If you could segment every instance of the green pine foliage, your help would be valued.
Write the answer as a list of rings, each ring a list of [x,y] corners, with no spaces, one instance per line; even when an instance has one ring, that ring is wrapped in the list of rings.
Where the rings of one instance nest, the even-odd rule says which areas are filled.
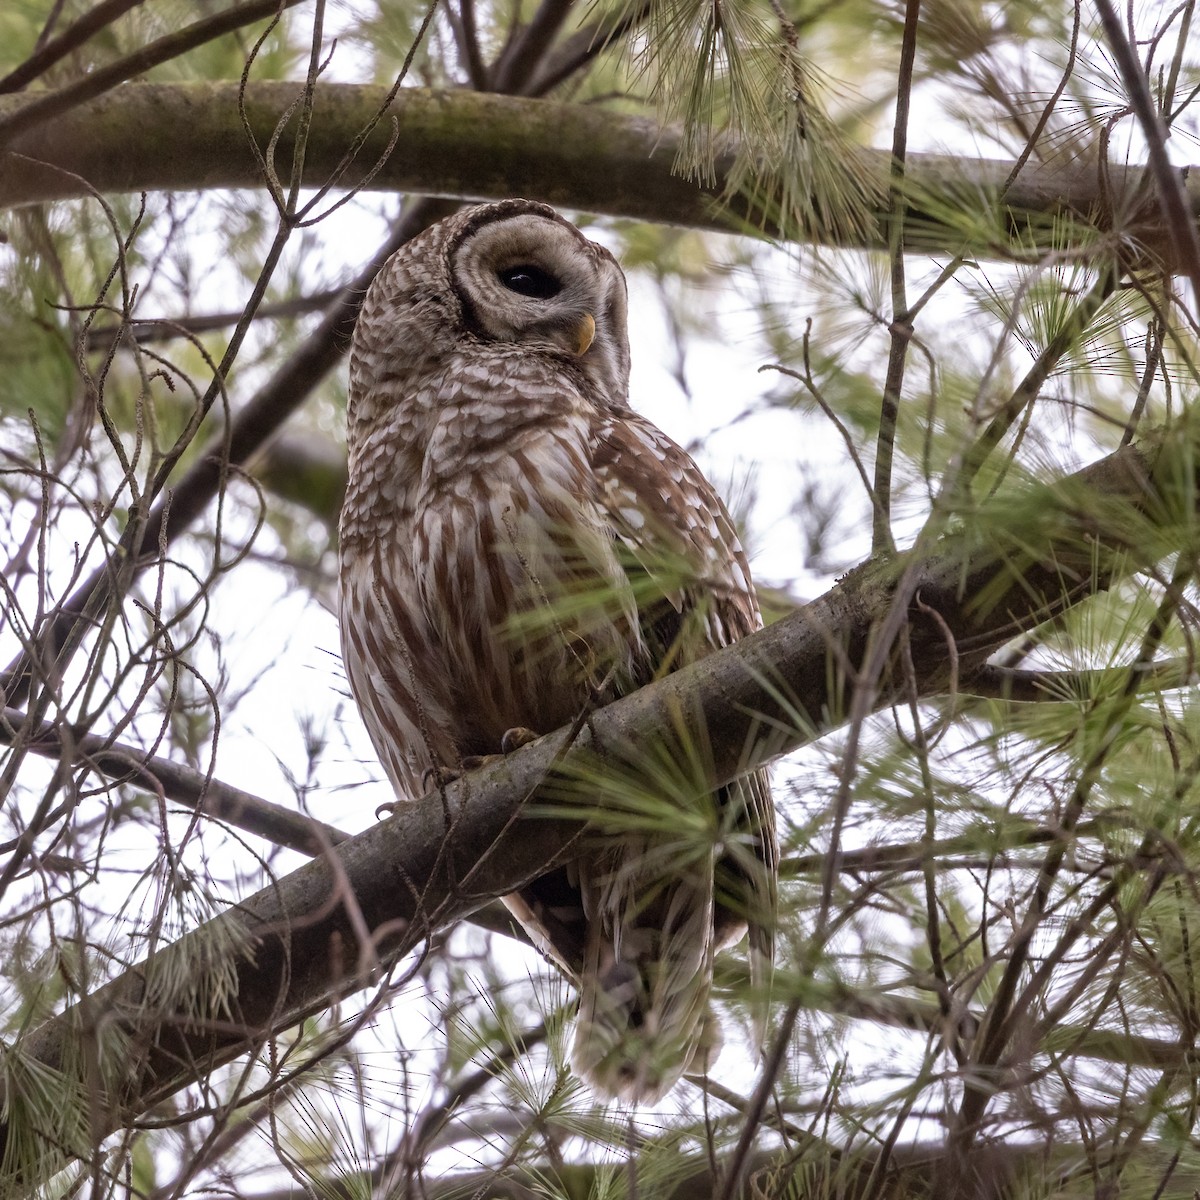
[[[70,89],[122,62],[103,99],[133,106],[143,84],[289,83],[289,131],[303,130],[306,75],[323,137],[323,103],[349,84],[436,88],[446,111],[468,90],[555,101],[565,152],[573,118],[603,113],[615,136],[541,194],[616,252],[630,276],[637,406],[694,453],[744,527],[768,624],[822,634],[844,617],[809,678],[750,661],[760,720],[728,757],[745,768],[787,749],[772,768],[782,850],[775,967],[753,980],[740,947],[719,956],[715,989],[726,1050],[711,1078],[689,1077],[653,1111],[603,1103],[570,1069],[574,992],[457,859],[414,878],[404,865],[421,829],[403,809],[377,841],[335,848],[393,798],[345,693],[335,625],[337,510],[344,481],[345,339],[366,266],[395,229],[435,219],[434,207],[383,182],[304,207],[324,180],[273,146],[276,198],[239,166],[249,148],[232,140],[173,193],[143,164],[125,192],[95,193],[83,168],[69,199],[0,213],[0,669],[11,663],[0,735],[0,1195],[430,1197],[1144,1197],[1190,1195],[1199,1187],[1200,709],[1197,700],[1197,280],[1159,213],[1165,178],[1124,191],[1120,172],[1154,145],[1131,102],[1142,87],[1164,119],[1175,166],[1197,162],[1195,5],[1136,5],[1132,78],[1091,6],[747,0],[354,2],[255,7],[217,36],[185,37],[223,4],[10,1],[0,6],[0,151],[17,104],[66,97],[0,164],[17,179],[94,100]],[[647,835],[664,871],[710,861],[739,839],[705,799],[729,732],[671,708],[654,739],[569,758],[521,820],[588,819],[603,836]],[[536,640],[671,593],[704,610],[704,582],[686,560],[628,561],[630,591],[565,586],[512,621],[511,636]],[[661,168],[618,156],[642,121],[663,127],[674,175],[705,191],[706,228],[645,222],[638,173]],[[426,154],[455,175],[450,201],[503,193],[509,176],[461,156],[451,134]],[[401,921],[347,890],[364,854],[387,878]],[[190,131],[160,128],[149,114],[126,131],[167,164]],[[434,797],[451,824],[471,779]],[[524,167],[516,128],[500,148],[515,179]],[[154,65],[134,61],[145,47],[179,35]],[[336,133],[349,149],[363,110]]]

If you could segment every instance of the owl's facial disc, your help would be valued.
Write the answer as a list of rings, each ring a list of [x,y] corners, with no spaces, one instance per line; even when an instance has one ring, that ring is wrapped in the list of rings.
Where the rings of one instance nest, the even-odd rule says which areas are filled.
[[[624,381],[608,360],[624,361],[624,282],[616,263],[565,222],[533,211],[502,216],[471,229],[451,254],[451,274],[469,320],[488,339],[559,351],[594,363],[607,388],[615,386],[619,395]]]

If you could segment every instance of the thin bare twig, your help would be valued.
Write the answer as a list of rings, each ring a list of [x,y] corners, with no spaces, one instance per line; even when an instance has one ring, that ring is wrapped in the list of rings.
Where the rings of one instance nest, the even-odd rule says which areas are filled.
[[[322,843],[337,845],[349,836],[332,826],[270,802],[187,767],[93,733],[73,732],[69,738],[73,760],[87,764],[116,782],[126,781],[137,787],[162,794],[166,799],[199,811],[280,845],[307,855],[319,853]],[[66,742],[63,731],[52,723],[43,723],[29,735],[29,748],[37,755],[56,760],[63,754]],[[6,708],[0,721],[0,743],[8,743],[10,732],[24,726],[26,713]]]
[[[889,191],[890,218],[888,232],[890,252],[891,303],[890,346],[887,371],[881,400],[879,431],[877,435],[873,498],[872,548],[875,553],[894,550],[894,542],[890,527],[892,474],[899,408],[909,347],[913,330],[907,302],[904,221],[905,208],[904,185],[909,116],[921,0],[906,0],[904,29],[899,63]]]

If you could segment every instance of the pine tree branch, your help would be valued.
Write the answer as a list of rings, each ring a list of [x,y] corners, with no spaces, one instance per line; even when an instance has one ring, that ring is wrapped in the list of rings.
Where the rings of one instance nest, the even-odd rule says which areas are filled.
[[[8,105],[0,110],[0,145],[6,144],[17,134],[38,129],[54,119],[82,106],[156,66],[170,61],[201,45],[241,28],[269,18],[282,8],[293,7],[302,0],[248,0],[214,15],[208,16],[143,46],[114,62],[97,67],[80,78],[58,89],[24,97],[20,104]]]
[[[858,875],[884,874],[893,876],[923,871],[927,864],[936,863],[939,870],[980,869],[1002,865],[1010,869],[1025,864],[1032,870],[1040,866],[1040,860],[1027,856],[1018,858],[1015,852],[1043,847],[1062,835],[1054,825],[1014,819],[1001,829],[973,829],[944,839],[873,843],[856,849],[840,851],[838,866],[840,872]],[[779,864],[780,878],[819,877],[825,866],[826,856],[818,852],[783,856]],[[1081,837],[1097,836],[1119,824],[1111,820],[1080,824],[1076,832]]]
[[[824,988],[810,979],[804,982],[805,1008],[893,1028],[912,1030],[935,1038],[946,1029],[946,1017],[938,1004],[880,990],[844,987]],[[1161,1068],[1177,1062],[1188,1048],[1179,1039],[1122,1033],[1115,1030],[1060,1023],[1056,1025],[1041,1050],[1115,1063],[1131,1068]],[[977,1033],[986,1015],[985,1010],[972,1008],[960,1017],[962,1034]]]
[[[705,188],[671,173],[680,141],[678,131],[595,107],[458,91],[441,93],[405,88],[390,108],[398,123],[398,141],[385,167],[369,182],[372,189],[468,198],[524,195],[578,210],[712,229],[741,230],[764,222],[734,196],[727,212],[718,205],[737,147],[729,142],[718,157],[714,184]],[[85,181],[100,192],[261,186],[262,180],[238,118],[235,83],[125,85],[65,114],[46,117],[11,140],[0,158],[0,207],[86,195]],[[1121,234],[1126,246],[1137,244],[1158,254],[1169,270],[1179,265],[1144,169],[1081,160],[1026,166],[1004,192],[1012,166],[1010,162],[912,154],[906,164],[906,247],[913,252],[969,253],[981,257],[1029,256],[1039,245],[1061,247],[1067,219]],[[306,151],[306,176],[319,184],[338,166],[347,146],[385,98],[384,88],[327,84],[319,89]],[[247,117],[261,143],[268,141],[300,85],[264,81],[246,88]],[[865,242],[884,249],[890,155],[865,149],[858,151],[863,173],[872,180],[878,228]],[[381,121],[359,154],[359,177],[346,176],[345,186],[354,186],[386,147],[392,123]],[[1193,222],[1200,213],[1200,171],[1182,171],[1179,184]],[[0,123],[32,121],[22,110],[28,98],[0,96]],[[278,154],[290,154],[291,128],[281,134]]]
[[[83,1154],[150,1104],[380,977],[379,971],[488,901],[526,884],[559,858],[579,832],[578,824],[562,816],[521,816],[532,802],[562,802],[572,779],[640,761],[680,741],[707,750],[714,787],[840,723],[853,694],[855,675],[890,608],[897,578],[913,571],[920,580],[907,629],[920,696],[938,695],[951,681],[946,631],[955,638],[959,677],[968,678],[1006,641],[1165,556],[1180,543],[1195,511],[1197,457],[1190,433],[1183,424],[1164,435],[1117,452],[1077,473],[982,509],[973,533],[944,541],[934,556],[915,562],[907,555],[865,562],[825,596],[757,634],[594,713],[569,748],[561,730],[413,804],[336,848],[337,864],[319,857],[93,993],[10,1048],[8,1060],[63,1074],[64,1095],[86,1086],[91,1127],[86,1146],[68,1142],[67,1153]],[[24,1130],[14,1143],[8,1123],[0,1127],[0,1144],[39,1145],[37,1162],[5,1160],[28,1187],[61,1159],[52,1148],[68,1132]],[[879,681],[877,708],[901,693],[900,672]],[[205,984],[216,947],[228,991]],[[356,929],[372,931],[370,945],[360,945]]]
[[[130,10],[143,4],[146,0],[103,0],[74,21],[62,32],[47,41],[13,70],[0,79],[0,93],[19,91]]]

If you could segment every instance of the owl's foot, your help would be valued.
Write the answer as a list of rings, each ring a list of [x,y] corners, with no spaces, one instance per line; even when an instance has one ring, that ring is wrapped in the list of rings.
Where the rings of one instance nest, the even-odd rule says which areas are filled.
[[[505,731],[501,741],[502,754],[508,754],[535,741],[541,735],[526,727],[515,727]]]
[[[421,779],[421,790],[422,796],[456,781],[463,771],[473,769],[467,766],[468,760],[464,760],[462,768],[434,767],[427,768],[423,773]],[[407,801],[398,800],[377,806],[375,814],[377,821],[393,814],[399,809],[406,806]]]
[[[427,792],[454,782],[464,774],[501,760],[507,755],[537,739],[541,735],[526,727],[514,727],[505,732],[501,740],[501,752],[497,754],[463,756],[458,767],[436,766],[426,769],[422,776],[422,791]],[[376,811],[377,819],[382,814],[389,815],[405,802],[399,801],[379,806]]]
[[[537,739],[540,735],[526,727],[512,727],[504,733],[501,740],[501,752],[496,754],[464,756],[459,772],[454,773],[455,779],[459,773],[473,771],[499,760]]]

